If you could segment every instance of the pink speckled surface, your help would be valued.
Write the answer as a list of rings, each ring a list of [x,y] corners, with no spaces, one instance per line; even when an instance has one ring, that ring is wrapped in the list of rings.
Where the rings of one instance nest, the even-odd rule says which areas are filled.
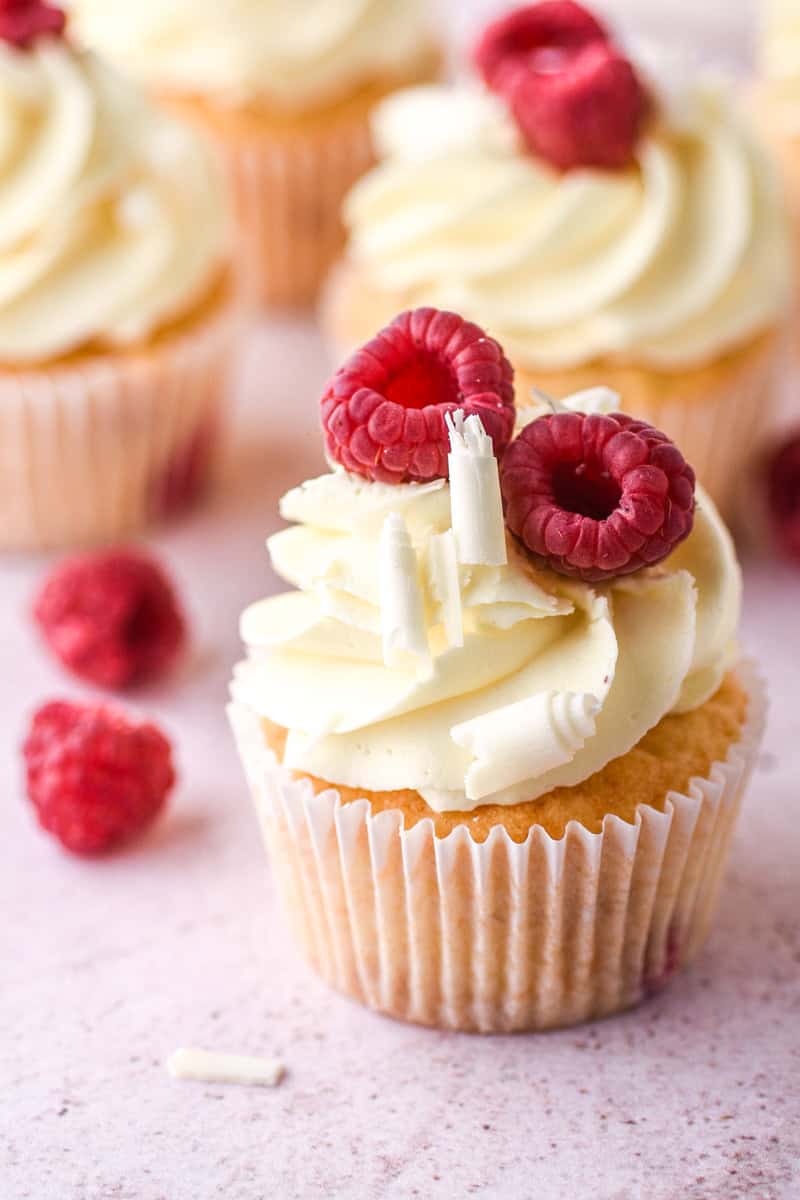
[[[745,641],[770,677],[772,713],[765,746],[737,835],[716,928],[700,961],[662,996],[623,1018],[546,1036],[485,1039],[407,1028],[367,1013],[324,989],[289,946],[223,711],[241,606],[274,586],[262,543],[276,523],[276,497],[320,463],[314,404],[327,367],[317,337],[302,323],[282,323],[258,333],[245,370],[227,487],[202,514],[152,539],[176,573],[191,606],[196,632],[195,655],[177,680],[135,695],[135,703],[160,719],[177,742],[182,780],[168,816],[144,841],[110,860],[90,863],[70,859],[35,829],[21,794],[16,748],[29,711],[46,695],[81,691],[44,656],[24,613],[43,563],[23,560],[1,562],[0,707],[3,731],[0,878],[0,1199],[13,1200],[249,1200],[344,1197],[355,1200],[455,1197],[632,1200],[787,1200],[800,1196],[800,931],[798,924],[800,721],[796,699],[800,573],[758,560],[747,562]],[[163,1069],[164,1058],[179,1044],[284,1056],[289,1075],[277,1091],[250,1090],[174,1082]]]

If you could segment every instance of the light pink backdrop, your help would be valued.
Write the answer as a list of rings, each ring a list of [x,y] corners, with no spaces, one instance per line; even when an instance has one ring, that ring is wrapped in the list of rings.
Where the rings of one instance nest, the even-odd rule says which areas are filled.
[[[476,1196],[512,1200],[737,1200],[789,1200],[800,1195],[800,938],[798,916],[800,733],[797,680],[800,573],[755,560],[747,563],[745,642],[768,673],[774,703],[766,744],[737,836],[717,926],[702,959],[664,995],[633,1014],[597,1025],[540,1037],[481,1039],[404,1027],[367,1013],[329,992],[306,970],[288,943],[223,712],[230,667],[238,654],[236,621],[243,604],[275,587],[263,547],[282,491],[321,465],[315,405],[328,365],[311,325],[278,321],[256,332],[243,371],[226,488],[202,514],[152,539],[174,570],[190,605],[196,632],[195,655],[177,680],[136,696],[136,703],[161,721],[176,741],[182,780],[168,816],[144,842],[105,862],[71,860],[35,829],[21,793],[17,747],[29,711],[47,695],[80,692],[44,655],[24,614],[42,562],[1,562],[0,709],[3,730],[0,889],[0,1192],[2,1200],[244,1200],[344,1197],[354,1200]],[[178,1044],[284,1056],[289,1074],[279,1090],[264,1091],[175,1083],[163,1069],[164,1059]],[[693,28],[744,58],[747,5],[691,5]],[[676,4],[640,2],[633,10],[674,30]],[[714,35],[714,9],[725,19]],[[452,5],[458,19],[472,5]]]

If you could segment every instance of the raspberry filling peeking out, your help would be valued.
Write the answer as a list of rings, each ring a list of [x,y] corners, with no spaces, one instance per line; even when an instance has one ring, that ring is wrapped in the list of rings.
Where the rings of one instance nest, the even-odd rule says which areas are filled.
[[[497,342],[476,325],[453,313],[430,308],[422,308],[400,314],[393,322],[347,360],[332,379],[321,401],[321,416],[328,456],[346,469],[374,481],[390,483],[424,482],[448,476],[449,439],[444,416],[460,408],[465,416],[478,415],[498,457],[512,439],[515,418],[513,370]]]
[[[586,167],[617,169],[629,166],[649,108],[648,97],[630,62],[621,53],[606,30],[587,10],[569,0],[548,0],[523,7],[487,27],[474,52],[475,62],[487,85],[504,97],[530,150],[559,169]]]
[[[40,0],[0,0],[0,39],[20,49],[29,48],[38,37],[45,36],[60,37],[64,32],[66,21],[65,14],[60,8]]]
[[[597,583],[662,561],[690,532],[693,524],[695,475],[677,448],[665,435],[644,422],[619,413],[609,416],[562,412],[536,419],[524,428],[509,447],[501,463],[501,485],[508,527],[535,557],[559,573]]]

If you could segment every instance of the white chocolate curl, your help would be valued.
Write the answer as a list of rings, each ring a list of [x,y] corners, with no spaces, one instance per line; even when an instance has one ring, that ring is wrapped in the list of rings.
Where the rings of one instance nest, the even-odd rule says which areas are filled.
[[[445,416],[450,439],[449,469],[452,530],[455,537],[459,563],[504,566],[507,562],[506,539],[497,462],[491,441],[477,415],[471,415],[465,419],[462,409]]]
[[[461,591],[455,539],[451,529],[443,533],[431,535],[427,545],[426,568],[428,587],[436,620],[444,625],[448,647],[462,647],[464,643]]]
[[[593,694],[551,691],[538,694],[452,727],[450,735],[456,744],[468,750],[475,758],[466,775],[466,794],[468,799],[477,800],[529,779],[541,777],[549,771],[571,761],[576,753],[595,732],[599,702]]]
[[[273,1087],[279,1083],[285,1072],[283,1063],[276,1059],[218,1053],[198,1049],[182,1048],[175,1051],[167,1061],[167,1069],[174,1078],[211,1083],[224,1083]]]
[[[397,513],[390,513],[384,521],[379,544],[379,580],[382,640],[385,666],[391,667],[401,664],[404,653],[412,654],[426,663],[431,662],[424,613],[424,606],[416,555],[404,519]]]

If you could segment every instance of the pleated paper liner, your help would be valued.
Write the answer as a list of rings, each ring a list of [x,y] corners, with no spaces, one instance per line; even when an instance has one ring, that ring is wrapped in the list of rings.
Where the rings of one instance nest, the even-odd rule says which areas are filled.
[[[752,464],[774,421],[777,378],[789,355],[786,328],[778,326],[749,340],[739,348],[700,366],[670,372],[606,358],[575,368],[541,370],[520,366],[508,346],[504,347],[515,367],[515,390],[518,407],[528,404],[533,386],[560,400],[583,388],[604,385],[619,393],[622,409],[662,430],[676,443],[726,518],[731,518],[741,487],[741,476]],[[416,303],[407,296],[380,292],[366,283],[363,273],[344,261],[329,276],[320,303],[320,319],[333,360],[338,365],[355,347],[368,340],[397,314]]]
[[[663,812],[641,804],[634,824],[607,815],[598,834],[572,821],[558,841],[536,826],[521,845],[497,826],[483,844],[475,843],[463,826],[437,839],[430,819],[404,830],[400,812],[389,810],[373,816],[366,800],[343,804],[335,788],[315,795],[309,779],[293,778],[267,748],[257,715],[234,701],[229,712],[283,903],[307,959],[331,986],[374,1009],[400,1019],[450,1029],[486,1032],[542,1030],[605,1016],[633,1006],[694,958],[706,938],[714,910],[733,828],[762,734],[766,704],[763,684],[752,666],[745,664],[737,672],[750,697],[745,727],[723,762],[714,764],[707,777],[693,779],[686,793],[670,792]]]
[[[355,181],[375,163],[369,121],[372,109],[385,95],[398,88],[435,79],[441,71],[440,54],[429,48],[409,70],[363,86],[348,97],[311,113],[226,109],[195,99],[162,98],[210,138],[221,155],[233,194],[237,219],[241,284],[246,298],[253,304],[295,307],[312,305],[326,274],[343,249],[345,236],[340,214],[343,199]]]
[[[139,350],[81,356],[48,366],[0,372],[0,549],[30,550],[112,540],[135,531],[186,506],[204,489],[212,466],[240,322],[239,310],[225,287],[194,317]]]

